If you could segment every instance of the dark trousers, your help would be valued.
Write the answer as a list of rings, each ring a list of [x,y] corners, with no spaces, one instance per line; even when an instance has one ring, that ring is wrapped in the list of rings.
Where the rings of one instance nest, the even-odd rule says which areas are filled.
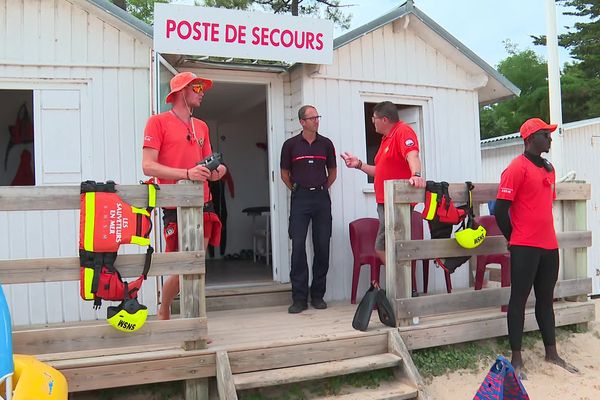
[[[536,298],[535,309],[535,315],[545,346],[555,345],[555,318],[553,308],[553,292],[558,277],[559,263],[559,249],[551,250],[525,246],[510,246],[511,260],[511,292],[507,316],[509,340],[512,351],[521,351],[525,306],[530,292],[533,285]]]
[[[314,251],[312,270],[313,277],[310,287],[310,294],[312,299],[323,298],[326,290],[326,277],[329,266],[330,240],[332,229],[331,202],[328,190],[308,190],[300,188],[292,193],[288,232],[292,243],[291,267],[290,278],[292,285],[292,297],[294,301],[307,301],[309,292],[308,283],[308,267],[306,251],[306,240],[309,224],[312,220],[312,236]]]

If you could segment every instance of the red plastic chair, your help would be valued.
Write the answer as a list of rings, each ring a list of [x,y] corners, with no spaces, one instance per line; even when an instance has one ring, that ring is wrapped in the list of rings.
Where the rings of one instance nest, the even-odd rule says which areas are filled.
[[[379,282],[380,272],[380,268],[383,264],[376,252],[374,247],[379,224],[378,218],[363,218],[350,222],[349,227],[350,241],[354,259],[351,298],[351,303],[356,304],[357,289],[360,273],[361,265],[369,265],[371,269],[370,271],[371,281]]]
[[[423,240],[424,236],[422,213],[413,210],[411,214],[411,240]],[[429,259],[423,260],[423,292],[428,293],[429,264]],[[417,260],[412,260],[412,289],[414,293],[417,289],[416,276],[416,264]],[[450,294],[452,290],[451,279],[449,272],[444,271],[447,291]]]
[[[477,263],[475,281],[475,290],[480,290],[482,287],[485,270],[487,265],[493,263],[501,265],[501,287],[509,287],[511,282],[510,265],[510,254],[508,253],[499,254],[483,255],[477,256]],[[483,226],[486,230],[486,236],[501,236],[502,234],[493,215],[475,217],[475,222]]]

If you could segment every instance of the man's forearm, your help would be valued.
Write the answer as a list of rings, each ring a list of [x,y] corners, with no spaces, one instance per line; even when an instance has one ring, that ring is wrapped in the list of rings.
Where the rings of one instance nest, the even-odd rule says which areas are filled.
[[[509,241],[512,233],[512,225],[509,214],[509,210],[512,202],[508,200],[498,199],[496,202],[494,209],[494,215],[498,226],[506,240]]]

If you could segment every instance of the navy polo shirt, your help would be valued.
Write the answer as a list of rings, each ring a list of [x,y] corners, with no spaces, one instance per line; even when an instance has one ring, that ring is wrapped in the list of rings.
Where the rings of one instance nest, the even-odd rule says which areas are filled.
[[[284,142],[281,153],[280,168],[286,170],[290,171],[292,183],[296,183],[303,187],[317,187],[326,184],[327,180],[326,168],[336,168],[336,160],[335,149],[331,140],[317,133],[315,140],[311,143],[304,139],[301,131],[299,134],[288,139]]]

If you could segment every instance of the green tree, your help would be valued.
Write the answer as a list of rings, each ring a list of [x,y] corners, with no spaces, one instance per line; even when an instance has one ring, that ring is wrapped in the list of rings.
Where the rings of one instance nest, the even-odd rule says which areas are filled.
[[[572,57],[580,62],[579,68],[587,77],[594,78],[600,78],[600,0],[556,0],[556,2],[571,8],[572,11],[568,11],[563,14],[581,17],[582,22],[577,22],[571,27],[567,33],[559,35],[559,45],[568,49]],[[546,35],[532,36],[535,45],[546,45]]]
[[[482,139],[499,136],[517,131],[524,120],[533,116],[548,119],[549,112],[548,99],[547,63],[531,50],[518,51],[515,46],[509,43],[505,43],[510,56],[500,62],[497,68],[499,72],[521,89],[521,93],[519,97],[481,108],[480,116],[481,134]]]

